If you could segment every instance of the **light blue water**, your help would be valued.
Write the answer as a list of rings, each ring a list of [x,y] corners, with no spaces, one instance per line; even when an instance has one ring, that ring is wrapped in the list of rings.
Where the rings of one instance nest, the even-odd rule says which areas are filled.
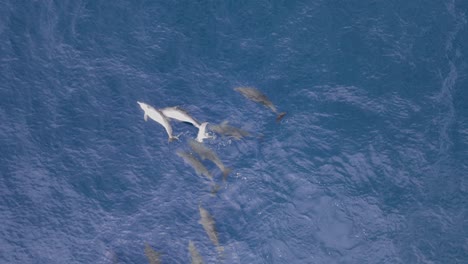
[[[190,263],[188,241],[193,240],[206,263],[468,263],[468,164],[467,19],[468,3],[464,1],[140,1],[2,1],[0,5],[0,263],[148,263],[144,250],[145,242],[162,254],[161,263]],[[174,153],[178,150],[188,151],[187,140],[196,136],[196,128],[172,121],[175,135],[181,134],[178,142],[168,143],[163,127],[154,122],[145,122],[137,99],[159,108],[180,105],[197,119],[214,125],[225,120],[254,134],[240,141],[220,137],[206,142],[233,171],[224,185],[216,165],[203,161],[222,187],[216,196],[211,196],[207,181]],[[244,85],[256,87],[265,93],[280,111],[289,112],[280,124],[275,123],[275,114],[232,90]],[[199,222],[199,203],[213,215],[224,252],[221,259]]]

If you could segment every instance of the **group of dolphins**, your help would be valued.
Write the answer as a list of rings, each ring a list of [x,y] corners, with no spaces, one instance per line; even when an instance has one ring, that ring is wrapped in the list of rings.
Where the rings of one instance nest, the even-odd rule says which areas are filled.
[[[174,136],[170,121],[173,120],[189,123],[198,128],[198,133],[195,140],[189,139],[189,147],[203,160],[207,159],[213,162],[223,173],[224,182],[231,169],[224,166],[217,154],[203,144],[204,139],[213,138],[206,132],[207,128],[208,122],[200,123],[193,118],[185,111],[178,107],[169,107],[161,109],[157,109],[145,103],[137,101],[139,105],[144,112],[144,120],[147,121],[148,117],[160,124],[164,127],[168,136],[168,141],[178,140],[178,136]],[[268,97],[255,88],[249,87],[238,87],[233,89],[238,92],[250,100],[263,104],[277,115],[276,119],[278,122],[285,116],[285,112],[279,113],[274,105],[268,98]],[[218,237],[215,226],[215,221],[208,211],[199,204],[200,221],[199,222],[203,227],[209,238],[216,247],[219,254],[223,253],[223,247],[220,246]],[[211,192],[215,192],[220,188],[214,182],[212,176],[208,170],[196,156],[189,152],[179,151],[175,153],[195,169],[195,171],[199,176],[203,175],[209,179],[214,186]],[[211,130],[219,134],[237,139],[238,140],[245,136],[249,136],[249,133],[241,129],[228,125],[226,121],[218,125],[210,126]],[[203,260],[195,246],[194,241],[189,241],[188,247],[191,258],[192,264],[202,264]],[[145,246],[145,252],[150,264],[156,264],[160,263],[159,253],[155,252],[147,243]]]

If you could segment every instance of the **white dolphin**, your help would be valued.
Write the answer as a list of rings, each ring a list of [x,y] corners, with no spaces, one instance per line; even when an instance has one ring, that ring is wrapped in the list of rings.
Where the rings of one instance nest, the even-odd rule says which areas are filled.
[[[172,128],[169,122],[165,116],[160,111],[149,105],[141,102],[137,101],[141,108],[144,112],[144,120],[147,121],[148,117],[160,124],[164,127],[169,137],[168,140],[170,142],[174,140],[174,139],[178,139],[178,137],[172,135]]]
[[[190,116],[187,112],[182,109],[178,107],[168,107],[160,110],[167,117],[171,119],[175,119],[179,121],[184,122],[190,123],[196,127],[198,128],[200,127],[200,123]]]
[[[208,123],[206,122],[200,124],[200,123],[193,118],[184,110],[179,107],[175,106],[177,107],[169,107],[162,109],[161,110],[161,111],[164,115],[165,116],[171,119],[174,119],[183,122],[189,123],[199,129],[196,140],[199,142],[203,142],[203,139],[211,138],[213,137],[206,133],[206,127]]]

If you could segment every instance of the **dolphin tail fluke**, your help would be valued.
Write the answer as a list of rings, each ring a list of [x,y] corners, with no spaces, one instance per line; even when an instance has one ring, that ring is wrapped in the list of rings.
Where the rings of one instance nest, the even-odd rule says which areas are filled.
[[[216,248],[218,252],[218,253],[222,254],[224,251],[224,247],[222,246],[217,246]]]
[[[223,173],[223,181],[226,181],[228,175],[231,171],[231,169],[229,168],[224,168]]]
[[[168,142],[173,142],[175,140],[179,140],[179,136],[171,136],[170,138],[169,136]]]
[[[279,113],[276,118],[276,122],[280,122],[286,114],[286,112],[281,112],[283,113]]]
[[[224,248],[223,246],[219,246],[219,244],[216,248],[218,254],[217,254],[218,256],[217,257],[220,262],[223,262],[225,256],[224,255]]]
[[[222,187],[217,184],[214,184],[211,189],[210,192],[211,195],[215,196],[221,188]]]

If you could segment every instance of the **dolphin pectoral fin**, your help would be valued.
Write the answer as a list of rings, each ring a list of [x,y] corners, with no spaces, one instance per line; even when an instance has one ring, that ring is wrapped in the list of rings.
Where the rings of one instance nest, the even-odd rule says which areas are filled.
[[[147,121],[148,120],[148,116],[145,112],[144,116],[144,120]]]
[[[278,114],[276,118],[276,122],[280,122],[286,114],[286,112],[281,112],[283,113]]]
[[[176,136],[171,136],[168,138],[168,142],[173,142],[175,140],[179,140],[179,136],[182,134],[180,134]]]

